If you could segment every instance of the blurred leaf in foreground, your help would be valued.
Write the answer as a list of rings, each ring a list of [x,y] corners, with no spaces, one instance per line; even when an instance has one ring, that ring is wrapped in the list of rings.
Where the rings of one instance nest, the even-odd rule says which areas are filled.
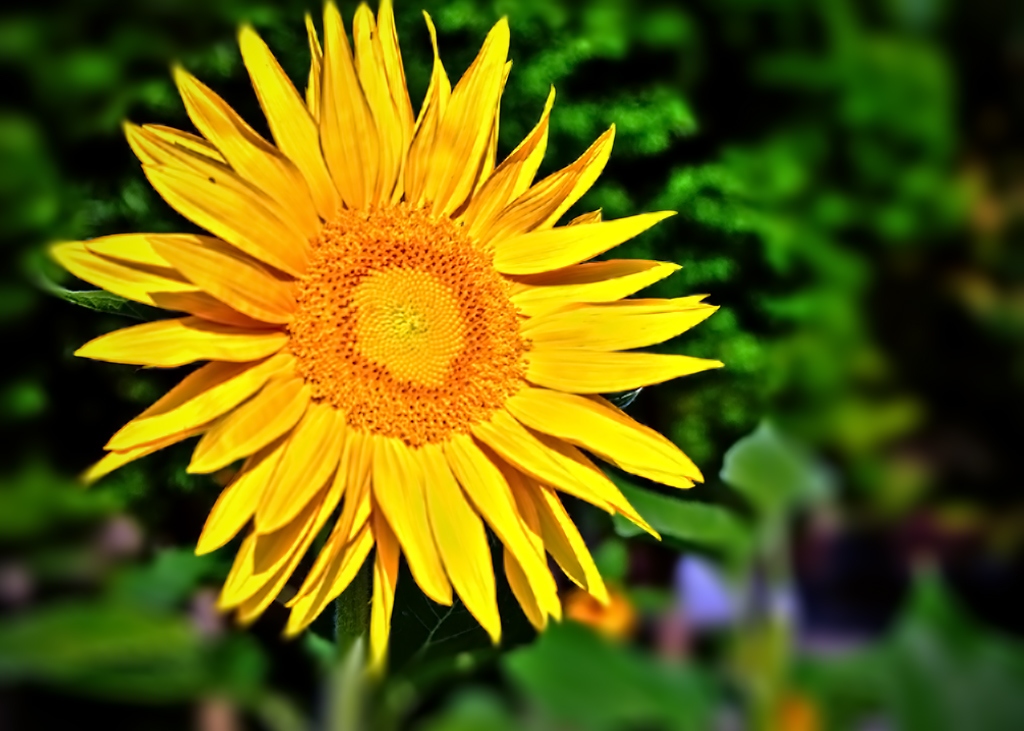
[[[73,523],[93,520],[112,513],[121,507],[120,501],[110,491],[86,491],[67,478],[56,474],[47,464],[29,463],[14,474],[3,478],[0,493],[0,540],[13,541],[30,539],[50,530]]]
[[[135,701],[167,701],[194,697],[209,680],[203,666],[204,658],[199,636],[182,617],[150,614],[122,605],[101,603],[95,604],[69,603],[41,608],[0,626],[0,682],[31,681],[57,685],[92,695]]]
[[[172,609],[192,594],[201,579],[218,578],[226,572],[226,566],[222,566],[213,555],[196,556],[191,549],[166,549],[159,552],[150,564],[125,571],[115,578],[111,587],[113,597],[131,604],[156,610]]]
[[[506,674],[523,695],[557,720],[568,722],[581,729],[654,728],[683,731],[708,729],[715,692],[709,680],[691,668],[679,665],[668,665],[630,648],[611,644],[587,628],[570,622],[550,626],[534,645],[509,653],[501,663]]]
[[[900,731],[1013,731],[1020,728],[1024,713],[1024,643],[987,629],[971,617],[948,591],[936,573],[929,569],[920,572],[903,615],[889,636],[878,645],[844,658],[810,658],[803,663],[803,680],[822,697],[834,723],[879,710],[891,717]]]

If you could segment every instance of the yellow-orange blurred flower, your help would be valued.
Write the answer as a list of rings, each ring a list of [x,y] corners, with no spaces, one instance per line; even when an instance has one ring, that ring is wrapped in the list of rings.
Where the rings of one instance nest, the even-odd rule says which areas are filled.
[[[607,638],[618,641],[629,640],[637,629],[638,619],[635,607],[626,595],[618,588],[609,585],[607,593],[607,602],[601,602],[591,594],[578,588],[573,588],[565,598],[565,614],[567,618],[589,626]]]
[[[776,713],[776,723],[774,727],[778,731],[818,731],[822,726],[819,711],[813,700],[804,694],[794,691],[788,691],[779,702]]]

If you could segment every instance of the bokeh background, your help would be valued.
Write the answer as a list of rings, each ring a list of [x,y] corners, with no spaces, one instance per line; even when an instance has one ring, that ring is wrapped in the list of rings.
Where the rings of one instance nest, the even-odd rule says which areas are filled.
[[[550,84],[558,89],[545,174],[569,162],[610,124],[617,124],[616,148],[603,178],[571,214],[601,207],[608,218],[667,208],[681,213],[615,253],[676,261],[685,269],[650,290],[653,297],[705,293],[722,309],[669,349],[724,360],[727,368],[621,397],[634,416],[666,433],[702,466],[708,483],[684,494],[613,476],[666,540],[657,544],[584,505],[571,506],[617,596],[604,611],[566,589],[567,621],[536,640],[503,587],[506,643],[495,650],[461,607],[438,608],[401,583],[389,680],[364,695],[371,729],[672,729],[1013,731],[1024,727],[1024,512],[1020,463],[1024,376],[1024,4],[995,0],[686,0],[682,1],[426,0],[400,3],[396,13],[414,103],[423,98],[431,56],[420,4],[435,18],[449,75],[461,75],[493,22],[509,15],[514,65],[503,100],[499,155],[508,152],[537,120]],[[344,697],[354,678],[335,660],[329,615],[297,642],[279,640],[285,611],[275,606],[250,630],[236,629],[213,609],[232,549],[197,559],[191,554],[206,513],[228,475],[186,476],[186,447],[150,456],[84,491],[74,477],[99,456],[106,438],[181,376],[77,360],[70,355],[85,340],[150,314],[92,293],[47,262],[45,243],[124,232],[190,229],[147,185],[119,130],[123,119],[190,128],[167,69],[177,59],[264,129],[233,36],[240,22],[254,23],[302,89],[309,66],[301,15],[321,8],[305,0],[66,0],[5,6],[0,17],[0,333],[0,431],[0,729],[61,729],[70,719],[109,729],[291,730],[344,727]]]

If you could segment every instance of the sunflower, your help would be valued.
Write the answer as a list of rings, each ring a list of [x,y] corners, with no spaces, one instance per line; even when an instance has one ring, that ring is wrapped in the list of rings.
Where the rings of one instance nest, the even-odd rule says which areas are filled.
[[[88,481],[176,442],[201,434],[188,469],[200,475],[243,463],[210,512],[195,551],[212,552],[246,531],[218,604],[250,623],[278,596],[318,534],[327,539],[294,596],[285,634],[297,635],[349,584],[373,551],[370,652],[375,664],[384,659],[401,555],[426,597],[449,606],[456,594],[497,644],[501,632],[487,528],[500,540],[508,582],[529,620],[539,629],[562,612],[547,552],[571,580],[604,603],[608,592],[558,494],[565,493],[625,517],[654,533],[583,450],[639,476],[684,489],[702,476],[675,444],[633,420],[597,394],[637,388],[722,365],[693,357],[632,351],[678,335],[715,311],[698,296],[675,299],[622,299],[678,270],[676,264],[638,260],[588,261],[672,215],[663,211],[603,222],[599,211],[555,225],[597,179],[611,152],[613,127],[570,165],[534,183],[546,147],[553,90],[534,129],[499,165],[496,160],[500,100],[510,66],[508,21],[494,25],[475,60],[453,89],[438,55],[435,28],[425,16],[435,55],[428,91],[417,115],[410,102],[390,1],[383,0],[376,18],[365,4],[355,12],[351,44],[336,5],[325,5],[323,51],[312,21],[306,18],[312,61],[304,100],[261,38],[248,26],[239,31],[240,50],[275,143],[265,140],[213,91],[179,67],[173,74],[197,135],[161,126],[125,124],[127,138],[151,184],[175,210],[211,235],[128,234],[57,244],[51,252],[70,273],[120,296],[185,315],[124,328],[85,343],[75,354],[104,361],[166,369],[206,361],[109,440],[106,455],[85,474]]]

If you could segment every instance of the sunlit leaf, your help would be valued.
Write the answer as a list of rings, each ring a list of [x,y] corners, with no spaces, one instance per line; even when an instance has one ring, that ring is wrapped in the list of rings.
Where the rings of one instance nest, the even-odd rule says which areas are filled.
[[[832,475],[809,452],[785,437],[770,423],[765,420],[753,433],[737,442],[726,453],[721,474],[723,480],[746,497],[761,513],[773,513],[781,511],[792,505],[809,502],[826,496],[834,489]]]
[[[694,668],[678,664],[668,665],[628,647],[610,644],[587,628],[571,622],[550,626],[533,645],[515,651],[504,657],[501,664],[504,672],[525,698],[553,717],[575,728],[597,731],[628,728],[655,728],[670,731],[702,731],[709,728],[714,685]]]
[[[637,487],[613,474],[621,491],[646,521],[666,539],[672,539],[725,553],[736,555],[744,553],[750,546],[750,529],[730,511],[720,506],[657,493]],[[623,537],[631,537],[643,534],[643,530],[617,515],[614,519],[616,532]]]

